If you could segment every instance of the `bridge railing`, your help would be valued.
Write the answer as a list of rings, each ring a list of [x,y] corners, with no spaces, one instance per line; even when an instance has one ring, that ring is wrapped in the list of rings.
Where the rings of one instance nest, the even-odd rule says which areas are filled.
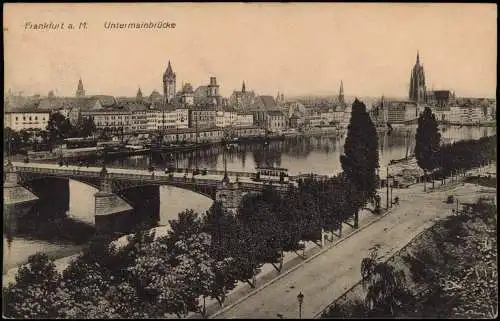
[[[218,183],[220,181],[211,179],[199,177],[194,178],[184,177],[178,177],[166,175],[132,173],[112,173],[108,172],[107,177],[109,179],[120,179],[138,181],[136,180],[147,181],[160,181],[178,183],[194,183],[200,185],[208,185],[212,186]],[[100,178],[100,172],[90,171],[83,171],[76,169],[63,169],[43,168],[24,166],[20,166],[15,169],[21,172],[38,173],[54,176],[61,176],[66,177],[70,176],[79,177],[85,177]]]
[[[247,177],[252,178],[256,176],[256,173],[252,172],[229,171],[228,171],[227,172],[228,176],[232,176]],[[207,175],[218,175],[222,176],[226,173],[222,170],[204,169],[198,169],[200,172],[199,176],[203,176],[202,172],[205,171]],[[196,169],[188,168],[177,168],[172,171],[174,172],[183,173],[187,173],[192,174],[195,170]]]
[[[92,177],[98,177],[99,173],[96,172],[82,171],[74,169],[66,169],[66,170],[47,168],[43,168],[23,166],[18,166],[14,168],[19,172],[25,172],[36,173],[49,174],[57,176],[66,176],[70,174],[77,176]]]
[[[114,173],[108,171],[107,178],[113,180],[113,179],[150,181],[162,182],[181,183],[183,184],[188,183],[202,185],[208,185],[213,186],[220,183],[220,181],[208,178],[204,178],[202,174],[194,177],[186,177],[170,176],[169,174],[137,173]],[[49,174],[47,175],[69,177],[67,176],[99,178],[102,173],[95,171],[84,171],[76,169],[65,169],[43,168],[27,166],[18,166],[14,168],[21,172]],[[268,185],[264,182],[243,182],[239,181],[239,186],[248,190],[260,190],[264,185]],[[227,172],[231,176],[237,176],[233,173],[244,174],[239,176],[252,177],[252,173],[242,172]],[[275,182],[272,186],[280,189],[288,187],[288,183],[281,183]],[[211,171],[211,175],[218,175],[223,176],[224,171],[217,171]]]

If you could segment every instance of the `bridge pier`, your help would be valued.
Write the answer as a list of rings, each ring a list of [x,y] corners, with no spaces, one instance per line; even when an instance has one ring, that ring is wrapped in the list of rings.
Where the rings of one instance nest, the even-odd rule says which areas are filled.
[[[11,162],[9,160],[7,164],[4,168],[4,176],[5,174],[3,191],[4,203],[4,224],[7,228],[16,221],[18,217],[25,216],[30,210],[34,204],[38,199],[38,197],[18,183],[18,174]]]
[[[233,212],[235,212],[240,204],[243,197],[243,190],[239,187],[239,183],[235,182],[231,183],[225,180],[223,180],[217,187],[215,201],[219,201],[222,203],[223,207]]]
[[[111,181],[108,176],[107,170],[104,167],[101,173],[101,185],[98,192],[94,194],[95,202],[95,226],[97,231],[102,232],[113,232],[122,230],[122,226],[121,222],[126,221],[126,216],[132,212],[134,208],[112,191]]]

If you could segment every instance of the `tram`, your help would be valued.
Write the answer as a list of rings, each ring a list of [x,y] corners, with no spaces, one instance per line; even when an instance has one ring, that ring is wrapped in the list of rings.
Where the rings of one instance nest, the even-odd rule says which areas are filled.
[[[97,145],[97,139],[90,137],[79,137],[75,138],[68,138],[64,139],[63,143],[64,143],[67,149],[76,149],[81,148],[96,147]]]
[[[271,182],[288,183],[289,181],[288,169],[284,168],[274,167],[257,167],[256,170],[256,176],[255,180],[258,181]]]

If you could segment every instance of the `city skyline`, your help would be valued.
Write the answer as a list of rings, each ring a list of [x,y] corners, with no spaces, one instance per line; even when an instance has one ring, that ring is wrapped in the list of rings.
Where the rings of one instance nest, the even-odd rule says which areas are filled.
[[[240,90],[243,80],[248,90],[275,96],[279,91],[287,96],[308,95],[337,95],[342,79],[346,96],[380,96],[407,97],[410,73],[418,51],[425,70],[427,89],[452,89],[458,96],[477,97],[496,97],[496,9],[494,5],[457,4],[428,5],[386,4],[179,4],[103,5],[96,6],[54,4],[40,5],[8,4],[4,11],[5,59],[5,90],[22,91],[25,95],[38,94],[45,96],[52,89],[57,96],[74,96],[79,78],[83,80],[87,95],[106,94],[117,96],[135,96],[138,87],[146,97],[154,90],[162,92],[162,76],[170,59],[177,78],[177,91],[183,83],[190,83],[195,87],[207,84],[211,76],[217,77],[222,96],[229,96],[233,90]],[[161,30],[105,30],[104,25],[107,21],[116,22],[170,21],[176,23],[176,28]],[[89,28],[84,31],[50,30],[41,31],[25,30],[25,22],[35,23],[52,22],[87,22]]]

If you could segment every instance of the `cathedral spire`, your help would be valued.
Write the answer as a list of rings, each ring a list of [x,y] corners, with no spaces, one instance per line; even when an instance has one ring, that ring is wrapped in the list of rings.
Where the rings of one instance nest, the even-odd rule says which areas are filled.
[[[243,80],[242,87],[242,92],[244,93],[246,89],[245,87],[245,83]]]
[[[85,96],[85,91],[83,85],[82,79],[80,77],[78,84],[76,93],[76,97],[81,97]]]
[[[136,100],[141,101],[142,101],[143,97],[143,96],[140,86],[139,86],[136,96]]]
[[[170,59],[168,62],[167,70],[166,68],[165,75],[168,76],[172,76],[174,74],[172,69]]]
[[[417,49],[417,54],[416,63],[419,64],[420,62],[419,56],[419,52]]]
[[[166,103],[170,103],[175,96],[176,92],[176,74],[173,72],[170,60],[169,59],[167,68],[163,76],[163,86],[164,98]]]
[[[344,95],[343,82],[341,79],[339,94],[339,98],[338,96],[339,103],[344,103]]]

